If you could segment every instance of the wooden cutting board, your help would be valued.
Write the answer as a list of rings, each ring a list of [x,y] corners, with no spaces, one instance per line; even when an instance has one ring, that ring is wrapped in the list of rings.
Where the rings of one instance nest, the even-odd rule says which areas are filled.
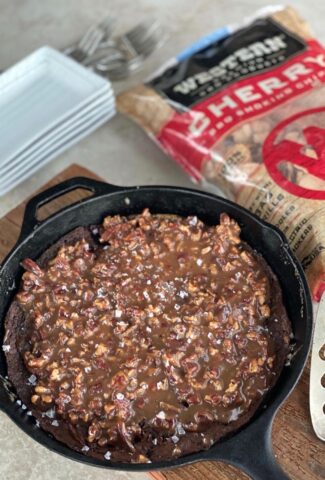
[[[325,480],[325,443],[321,442],[314,434],[310,423],[308,399],[309,379],[309,363],[298,385],[288,400],[278,413],[273,427],[273,441],[274,451],[278,461],[292,480]],[[193,465],[159,473],[154,472],[150,475],[157,480],[242,480],[249,478],[235,468],[219,462],[201,462]],[[0,220],[0,261],[7,254],[17,240],[26,202],[25,201]],[[89,192],[79,189],[55,200],[43,207],[39,213],[39,217],[43,218],[59,209],[84,197],[89,196]],[[87,176],[93,178],[98,178],[95,174],[77,165],[72,165],[54,178],[39,190],[43,190],[62,181],[75,176]],[[258,455],[258,445],[256,445],[256,452]]]

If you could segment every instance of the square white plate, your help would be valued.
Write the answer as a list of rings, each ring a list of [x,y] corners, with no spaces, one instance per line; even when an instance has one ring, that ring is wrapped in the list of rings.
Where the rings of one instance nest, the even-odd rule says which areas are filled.
[[[31,170],[35,164],[40,164],[40,161],[48,161],[48,156],[59,146],[63,147],[69,140],[69,147],[71,144],[69,139],[78,137],[79,132],[86,135],[87,129],[89,125],[93,125],[96,121],[100,120],[105,116],[110,119],[113,116],[114,112],[109,106],[105,105],[94,112],[91,112],[78,120],[77,124],[73,125],[53,136],[51,140],[39,148],[34,150],[30,155],[26,155],[22,161],[19,161],[19,157],[16,165],[3,174],[0,175],[0,189],[5,185],[10,184],[14,178],[23,176],[25,178],[29,177]]]
[[[92,103],[77,114],[53,127],[49,130],[41,137],[34,141],[27,147],[21,150],[19,154],[5,162],[4,161],[0,167],[0,184],[4,177],[13,172],[17,167],[21,168],[26,161],[29,162],[33,155],[46,151],[46,149],[54,143],[60,135],[65,134],[78,129],[78,127],[84,120],[90,116],[100,115],[104,109],[106,111],[112,110],[112,117],[115,113],[115,103],[114,98],[110,98],[105,95],[97,98],[95,102]]]
[[[105,123],[112,118],[112,111],[110,110],[94,118],[87,119],[81,128],[68,135],[63,138],[50,149],[47,150],[45,154],[36,157],[30,163],[28,162],[22,169],[15,172],[11,178],[8,178],[6,182],[0,184],[0,196],[2,196],[38,170],[55,157],[59,156],[63,152]]]
[[[59,52],[49,47],[42,47],[3,73],[0,77],[0,164],[16,155],[30,143],[56,124],[63,121],[65,117],[79,111],[103,92],[112,92],[111,87],[108,81]]]

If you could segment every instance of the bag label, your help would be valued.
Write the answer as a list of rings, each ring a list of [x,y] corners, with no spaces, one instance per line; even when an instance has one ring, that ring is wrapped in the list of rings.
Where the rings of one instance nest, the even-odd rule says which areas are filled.
[[[269,174],[278,185],[288,192],[300,197],[325,200],[325,189],[324,191],[325,181],[325,129],[321,127],[325,124],[325,107],[320,107],[301,112],[290,117],[279,123],[270,133],[266,139],[263,146],[263,160]],[[291,140],[283,138],[286,131],[295,131],[297,136],[300,131],[302,139]],[[308,179],[310,186],[307,183]]]
[[[286,31],[270,19],[258,19],[248,28],[244,28],[230,36],[213,44],[179,64],[167,70],[161,76],[154,79],[149,84],[172,101],[183,106],[191,107],[235,82],[269,70],[281,64],[306,49],[306,44],[292,34]]]
[[[311,40],[306,45],[302,52],[295,55],[278,66],[242,79],[203,99],[189,110],[182,113],[176,110],[172,117],[162,128],[157,138],[167,152],[171,155],[198,181],[202,178],[198,175],[203,161],[211,157],[211,149],[225,134],[241,124],[249,120],[264,114],[278,106],[323,84],[325,80],[325,50],[318,42]],[[197,145],[195,150],[193,144]]]

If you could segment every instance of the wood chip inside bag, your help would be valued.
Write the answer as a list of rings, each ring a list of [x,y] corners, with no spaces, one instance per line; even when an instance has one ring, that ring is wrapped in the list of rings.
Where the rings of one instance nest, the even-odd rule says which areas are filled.
[[[171,61],[146,83],[119,94],[118,109],[132,118],[152,136],[165,152],[181,164],[194,180],[206,186],[218,186],[230,198],[249,209],[265,220],[279,227],[285,234],[305,269],[314,298],[319,301],[325,286],[325,49],[312,35],[307,24],[292,8],[271,7],[256,14],[251,22],[242,27],[225,27],[211,37],[220,38],[199,49],[195,46]]]

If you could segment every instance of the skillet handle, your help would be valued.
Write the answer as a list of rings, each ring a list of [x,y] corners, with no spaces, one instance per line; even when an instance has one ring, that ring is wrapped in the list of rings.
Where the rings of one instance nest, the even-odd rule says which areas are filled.
[[[262,447],[258,438],[257,437],[255,446],[256,448],[255,453],[249,459],[246,457],[241,458],[239,463],[231,462],[236,466],[246,473],[252,480],[291,480],[284,471],[276,460],[272,451],[268,451],[267,449]]]
[[[40,207],[65,194],[79,188],[91,191],[94,197],[103,194],[111,193],[119,191],[126,188],[115,186],[110,184],[85,177],[74,177],[41,192],[30,199],[27,203],[26,207],[19,239],[20,242],[34,230],[38,226],[43,222],[37,219],[37,211]]]
[[[217,448],[218,455],[207,455],[206,459],[213,460],[220,460],[229,463],[245,472],[252,480],[290,480],[290,479],[276,460],[273,452],[271,435],[272,431],[273,415],[265,419],[261,417],[253,424],[239,434],[220,444],[221,449]]]

